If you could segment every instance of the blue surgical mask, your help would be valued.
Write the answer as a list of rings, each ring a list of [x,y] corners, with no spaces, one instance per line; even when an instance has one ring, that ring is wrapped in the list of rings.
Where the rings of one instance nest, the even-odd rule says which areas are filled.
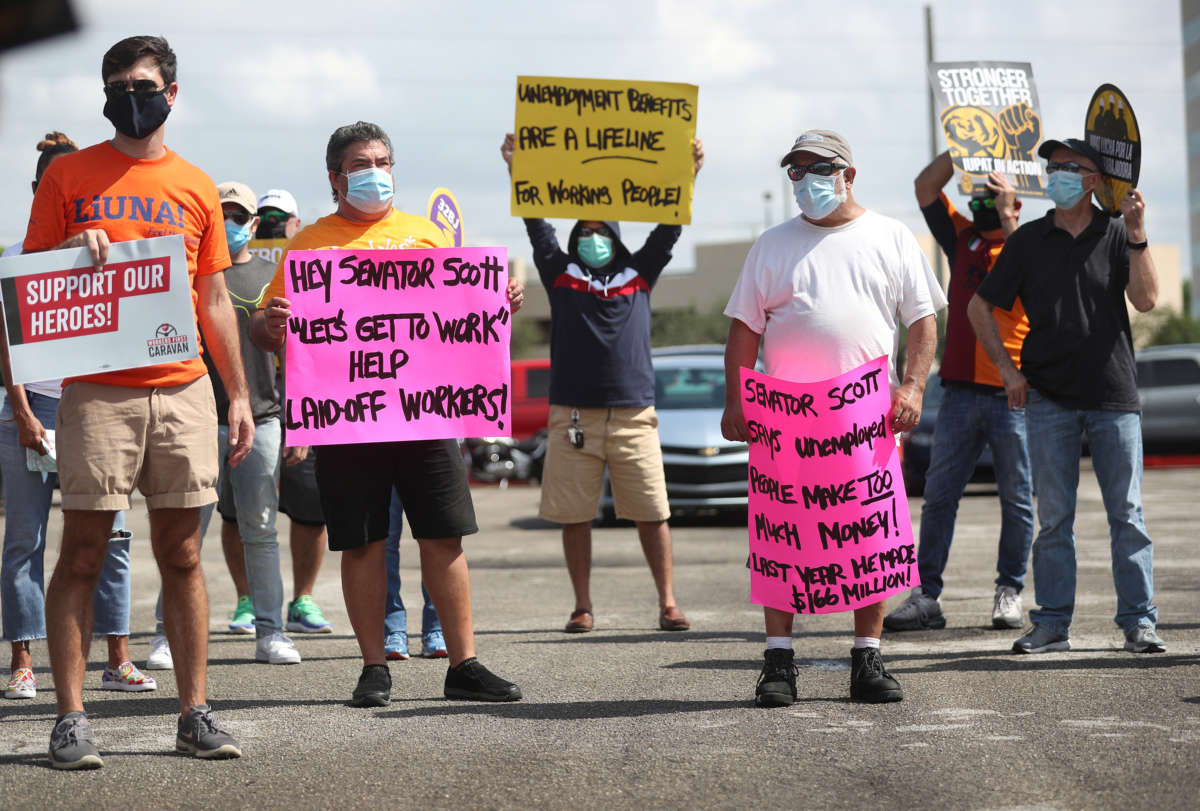
[[[247,244],[251,237],[250,224],[252,220],[248,220],[244,225],[238,226],[232,219],[225,219],[225,228],[229,252],[231,256],[237,253]]]
[[[580,238],[577,243],[577,250],[581,259],[591,268],[599,268],[605,266],[611,261],[613,254],[612,238],[598,234],[593,234],[587,237]]]
[[[346,173],[347,183],[346,201],[354,208],[367,214],[377,214],[391,207],[393,195],[393,180],[389,171],[373,167],[358,171]]]
[[[836,191],[837,183],[837,174],[826,177],[810,173],[798,181],[793,181],[795,199],[802,212],[811,220],[821,220],[831,214],[847,197],[844,189],[840,194]]]
[[[1085,192],[1082,186],[1082,176],[1075,172],[1060,170],[1049,174],[1046,189],[1046,193],[1059,209],[1069,209],[1075,206],[1083,197]]]

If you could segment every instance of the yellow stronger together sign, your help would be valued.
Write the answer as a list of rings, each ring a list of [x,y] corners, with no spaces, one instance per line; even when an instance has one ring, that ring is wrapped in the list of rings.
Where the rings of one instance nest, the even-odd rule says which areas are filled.
[[[516,142],[513,156],[511,209],[514,216],[637,221],[673,224],[690,224],[693,187],[692,141],[695,136],[698,86],[688,84],[569,78],[518,76],[515,121]]]

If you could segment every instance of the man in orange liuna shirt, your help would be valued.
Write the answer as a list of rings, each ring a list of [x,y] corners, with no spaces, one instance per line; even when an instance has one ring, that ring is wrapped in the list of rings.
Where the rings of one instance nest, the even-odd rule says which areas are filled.
[[[344,600],[365,663],[350,703],[359,707],[385,706],[390,699],[391,680],[385,657],[385,540],[388,536],[391,493],[395,486],[420,549],[423,580],[441,619],[450,660],[443,691],[447,698],[489,701],[519,701],[520,687],[492,673],[475,658],[468,564],[462,548],[462,536],[478,531],[464,464],[455,439],[322,445],[316,455],[316,473],[330,550],[342,552],[341,572]],[[445,233],[431,221],[392,208],[394,150],[386,133],[377,125],[362,121],[336,129],[326,150],[326,169],[338,210],[298,232],[287,250],[346,249],[423,249],[452,247]],[[266,305],[252,316],[251,335],[260,348],[275,352],[283,346],[291,310],[284,293],[285,255],[265,296]],[[523,286],[510,278],[507,290],[512,311],[518,309],[523,298]]]
[[[47,634],[59,716],[51,736],[50,759],[54,768],[95,768],[102,765],[83,707],[81,692],[92,620],[92,601],[116,510],[129,510],[134,486],[144,493],[149,511],[151,544],[163,581],[165,629],[174,657],[181,712],[177,726],[176,750],[204,758],[238,757],[242,752],[233,737],[217,728],[205,698],[208,604],[199,554],[200,508],[216,500],[217,424],[214,397],[203,360],[197,358],[67,379],[59,407],[58,464],[65,523],[60,554],[46,594]],[[50,166],[36,193],[24,245],[27,252],[86,247],[97,269],[107,261],[110,243],[178,234],[184,237],[194,314],[229,396],[230,464],[237,464],[251,450],[254,428],[240,352],[236,320],[221,272],[230,266],[221,207],[213,180],[164,146],[164,123],[177,98],[176,59],[166,40],[140,35],[115,43],[102,58],[106,116],[116,128],[112,139],[63,157]],[[193,324],[171,325],[186,336]]]
[[[945,628],[946,622],[939,599],[954,532],[958,504],[985,445],[991,448],[1001,509],[991,624],[996,629],[1020,628],[1024,622],[1021,600],[1033,537],[1033,501],[1024,409],[1009,409],[1001,374],[984,351],[967,317],[967,304],[995,263],[1008,236],[1017,228],[1021,204],[1005,175],[994,171],[973,192],[969,204],[972,220],[958,213],[942,190],[955,174],[949,153],[944,151],[919,173],[914,183],[916,197],[930,230],[951,262],[946,345],[939,374],[943,393],[932,441],[921,516],[917,561],[920,581],[907,600],[884,619],[884,628],[891,632]],[[997,310],[994,316],[1007,351],[1017,366],[1029,323],[1019,301],[1010,312]]]

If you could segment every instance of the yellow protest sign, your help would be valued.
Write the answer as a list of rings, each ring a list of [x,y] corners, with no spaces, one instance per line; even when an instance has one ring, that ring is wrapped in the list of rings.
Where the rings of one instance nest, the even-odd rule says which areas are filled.
[[[515,144],[512,166],[511,212],[514,216],[637,221],[676,224],[690,223],[694,175],[691,143],[696,129],[698,86],[688,84],[572,78],[518,76],[515,121]]]
[[[251,239],[247,246],[252,254],[272,263],[277,264],[282,260],[285,246],[291,241],[287,238],[281,238],[257,239]]]
[[[1089,104],[1085,120],[1085,135],[1089,144],[1099,152],[1102,158],[1102,181],[1095,194],[1103,207],[1113,214],[1120,212],[1120,200],[1137,184],[1140,174],[1142,145],[1138,123],[1128,99],[1115,85],[1105,83],[1095,91]]]

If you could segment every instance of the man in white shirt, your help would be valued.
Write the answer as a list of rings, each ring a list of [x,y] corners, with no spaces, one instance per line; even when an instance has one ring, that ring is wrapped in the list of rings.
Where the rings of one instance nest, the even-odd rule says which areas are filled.
[[[802,215],[765,232],[752,247],[725,312],[732,320],[726,348],[726,403],[721,432],[730,440],[750,441],[740,399],[740,367],[754,367],[761,342],[767,375],[808,383],[838,376],[884,354],[890,355],[889,373],[892,390],[891,427],[897,433],[912,429],[920,419],[923,392],[936,347],[935,312],[946,305],[946,298],[913,235],[902,223],[862,208],[852,195],[856,171],[850,146],[843,137],[829,130],[810,130],[802,134],[783,158]],[[870,702],[900,701],[904,697],[900,685],[885,670],[879,651],[885,601],[854,610],[854,644],[851,656],[851,699]],[[796,698],[796,669],[791,640],[793,614],[764,606],[767,641],[764,666],[756,688],[756,705],[766,707],[791,705]],[[894,362],[900,325],[908,327],[906,372],[902,381],[897,378]]]

